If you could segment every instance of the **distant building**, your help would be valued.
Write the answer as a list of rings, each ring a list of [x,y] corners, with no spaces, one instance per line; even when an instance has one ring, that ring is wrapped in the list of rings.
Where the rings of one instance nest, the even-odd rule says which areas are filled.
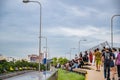
[[[6,57],[6,59],[8,62],[13,61],[11,62],[16,62],[18,60],[13,57]]]
[[[2,60],[6,60],[6,57],[1,55],[0,53],[0,62]]]
[[[40,58],[40,62],[41,64],[44,57],[44,54],[42,53],[41,52],[40,57],[39,56],[35,54],[29,55],[28,54],[28,58],[30,62],[34,62],[39,63],[39,57]]]
[[[25,58],[23,58],[19,60],[23,60],[29,62],[30,62],[29,58],[27,57]]]

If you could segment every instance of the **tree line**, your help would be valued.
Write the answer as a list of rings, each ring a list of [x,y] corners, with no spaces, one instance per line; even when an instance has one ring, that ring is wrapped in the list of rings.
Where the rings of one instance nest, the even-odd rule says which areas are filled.
[[[0,63],[0,74],[12,72],[26,70],[38,70],[38,63],[29,62],[24,60],[19,60],[15,62],[11,61],[9,62],[5,60],[1,60]],[[42,63],[40,68],[42,69],[40,70],[45,70],[45,67]]]
[[[38,70],[39,68],[39,64],[34,62],[30,62],[23,60],[19,60],[15,62],[13,61],[7,62],[9,61],[4,60],[0,60],[0,74],[12,72],[26,70]],[[48,69],[47,67],[48,70],[50,66],[48,65],[50,64],[54,66],[58,66],[57,65],[59,62],[62,66],[63,65],[69,61],[65,58],[59,57],[61,58],[54,57],[53,59],[52,57],[52,62],[47,65]],[[40,64],[40,70],[42,71],[46,70],[46,65],[44,64]]]

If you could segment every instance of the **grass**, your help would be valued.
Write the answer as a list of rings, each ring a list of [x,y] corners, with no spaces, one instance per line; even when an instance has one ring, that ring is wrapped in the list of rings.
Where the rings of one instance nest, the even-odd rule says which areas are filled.
[[[59,69],[58,72],[58,80],[85,80],[85,77],[84,76],[73,72],[69,72],[64,70]]]

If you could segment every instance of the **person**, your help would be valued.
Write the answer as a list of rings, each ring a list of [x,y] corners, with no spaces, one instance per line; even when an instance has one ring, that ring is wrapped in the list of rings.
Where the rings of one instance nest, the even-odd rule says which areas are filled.
[[[65,68],[65,64],[63,65],[62,63],[61,68],[62,69],[64,70]]]
[[[105,53],[106,49],[104,46],[102,50],[101,51],[103,56],[103,53]],[[102,66],[105,64],[101,63],[101,67]]]
[[[104,64],[104,76],[105,80],[108,79],[106,80],[110,80],[110,64],[111,60],[113,57],[112,53],[109,51],[109,48],[106,48],[102,55],[102,60]]]
[[[61,67],[60,62],[59,64],[58,62],[56,67],[59,68]]]
[[[78,68],[81,68],[81,60],[80,59],[76,60],[78,61]]]
[[[52,65],[54,64],[50,65],[50,71],[55,71],[55,67]]]
[[[80,51],[79,58],[84,56],[82,56],[82,51],[81,53]]]
[[[112,80],[115,80],[115,71],[116,73],[115,69],[116,71],[115,66],[115,61],[116,49],[114,48],[111,50],[110,48],[110,52],[111,52],[113,56],[113,60],[112,58],[110,65],[111,67],[111,71],[112,75],[111,76]],[[117,56],[116,55],[116,57],[117,57]]]
[[[97,47],[96,51],[95,56],[96,67],[96,71],[100,71],[101,61],[102,54]]]
[[[115,67],[114,69],[115,65],[114,60],[115,60],[115,56],[112,50],[110,49],[109,48],[109,52],[112,53],[113,59],[111,59],[110,66],[111,76],[112,80],[115,80]]]
[[[72,62],[70,60],[69,64],[69,68],[68,66],[69,71],[72,71]]]
[[[76,61],[75,60],[73,66],[72,64],[72,69],[77,68],[78,68],[78,62]]]
[[[118,78],[118,80],[120,80],[120,47],[119,49],[119,53],[118,54],[115,62],[117,66]]]
[[[94,66],[95,64],[95,56],[96,50],[94,50],[93,55],[92,65]]]
[[[69,62],[67,62],[65,66],[66,66],[66,70],[69,71]]]
[[[80,63],[80,67],[79,65],[80,68],[83,67],[84,63],[83,60],[82,53],[80,53],[79,57]]]
[[[79,59],[78,58],[77,54],[75,54],[75,60]]]
[[[115,56],[116,59],[118,54],[118,53],[116,48],[113,48],[112,50]]]
[[[93,55],[91,51],[89,53],[89,57],[90,63],[92,63],[93,57]]]
[[[83,61],[88,63],[89,60],[87,51],[85,51],[85,54],[83,58]]]

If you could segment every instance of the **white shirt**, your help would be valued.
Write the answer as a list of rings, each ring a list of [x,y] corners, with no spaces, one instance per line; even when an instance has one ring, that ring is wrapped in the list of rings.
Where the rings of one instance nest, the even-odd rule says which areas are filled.
[[[116,59],[118,54],[118,53],[116,52],[118,51],[114,52],[115,56]]]

